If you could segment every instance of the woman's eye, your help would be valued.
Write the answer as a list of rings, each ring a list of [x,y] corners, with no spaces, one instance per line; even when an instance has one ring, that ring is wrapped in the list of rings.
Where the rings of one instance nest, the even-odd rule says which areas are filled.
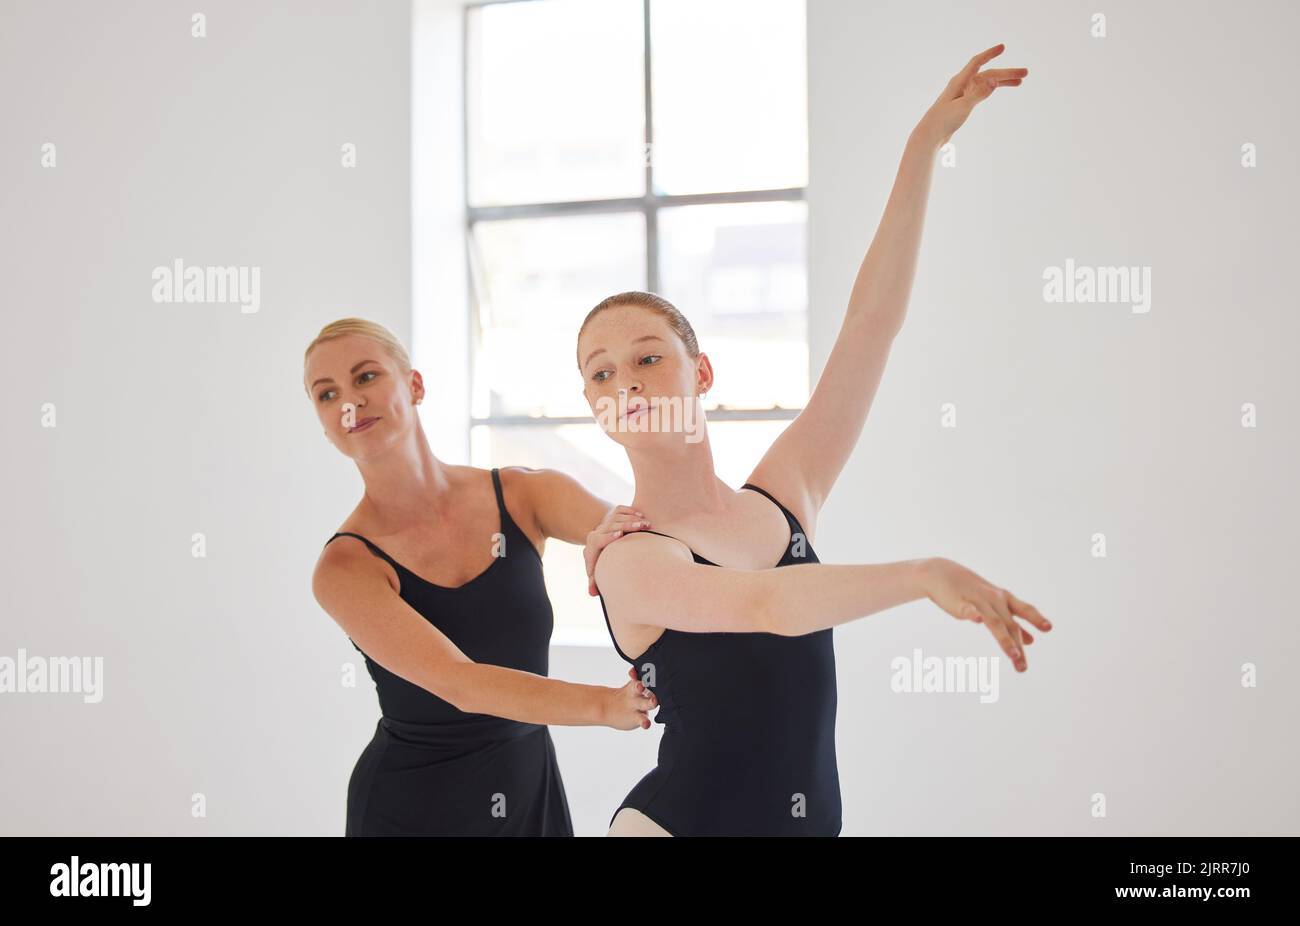
[[[371,381],[369,380],[364,380],[363,377],[379,375],[379,371],[367,370],[358,376],[358,381],[359,383]],[[318,400],[322,402],[327,401],[326,397],[331,394],[334,390],[325,390],[318,396]]]
[[[594,382],[603,382],[606,377],[610,375],[610,371],[601,370],[591,376]],[[657,362],[662,359],[662,355],[645,355],[638,359],[638,363],[644,363],[648,361]]]

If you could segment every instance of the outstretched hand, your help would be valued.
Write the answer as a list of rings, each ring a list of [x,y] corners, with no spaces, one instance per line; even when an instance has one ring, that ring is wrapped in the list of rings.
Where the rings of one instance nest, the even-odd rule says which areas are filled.
[[[1052,623],[1033,606],[1006,590],[994,585],[967,568],[949,559],[937,557],[926,560],[922,575],[927,597],[954,618],[983,624],[992,634],[1018,671],[1026,671],[1027,665],[1023,647],[1033,642],[1033,636],[1016,621],[1028,622],[1043,632],[1051,631]]]
[[[1003,52],[1005,45],[999,44],[976,55],[951,79],[917,126],[917,130],[934,143],[936,148],[946,144],[956,130],[963,125],[975,105],[990,96],[997,87],[1019,86],[1028,72],[1028,68],[1003,68],[978,70],[986,63]]]

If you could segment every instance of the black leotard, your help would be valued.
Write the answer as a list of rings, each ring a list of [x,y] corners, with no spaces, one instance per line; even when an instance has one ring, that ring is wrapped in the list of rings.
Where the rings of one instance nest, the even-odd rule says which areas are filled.
[[[656,767],[644,776],[619,806],[637,809],[673,835],[839,835],[842,809],[835,749],[836,675],[832,628],[796,637],[754,632],[691,633],[668,629],[635,660],[615,648],[656,694],[660,706],[654,722],[664,724]],[[765,490],[748,483],[741,487],[758,491],[778,506],[790,525],[791,539],[777,567],[819,562],[794,515]],[[718,566],[691,551],[696,563]],[[607,610],[604,618],[613,638]]]
[[[374,681],[382,714],[373,737],[360,756],[349,780],[345,835],[574,835],[569,810],[551,736],[546,726],[464,711],[375,663],[354,643]],[[393,567],[399,578],[401,598],[433,624],[473,661],[547,675],[553,616],[536,547],[511,518],[505,506],[498,469],[492,470],[505,553],[471,581],[453,588],[435,585],[409,571],[364,537],[346,531],[333,535],[356,537]]]

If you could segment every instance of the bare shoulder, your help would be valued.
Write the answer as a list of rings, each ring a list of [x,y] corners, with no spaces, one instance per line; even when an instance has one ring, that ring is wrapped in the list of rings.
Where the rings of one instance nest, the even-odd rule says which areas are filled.
[[[516,465],[498,467],[503,490],[509,485],[526,492],[539,482],[547,479],[548,475],[557,471]]]
[[[512,487],[515,495],[520,499],[522,509],[526,511],[531,521],[538,523],[536,513],[546,499],[558,498],[564,501],[586,491],[577,480],[560,470],[519,466],[500,467],[503,492],[510,492]]]
[[[636,531],[622,536],[604,547],[596,563],[597,583],[603,587],[607,581],[614,587],[636,588],[644,585],[648,587],[660,579],[663,571],[681,563],[693,563],[694,559],[689,547],[683,542],[675,538],[646,531]]]
[[[514,465],[498,467],[503,499],[507,508],[516,524],[526,535],[541,556],[544,550],[546,537],[537,517],[537,499],[544,488],[539,488],[539,478],[552,471]]]
[[[597,579],[612,628],[623,634],[615,638],[625,653],[641,652],[656,639],[650,628],[670,629],[690,633],[738,632],[766,631],[772,622],[768,619],[771,584],[763,582],[762,575],[778,570],[743,570],[696,563],[687,545],[672,537],[639,532],[623,536],[606,547],[596,565]]]
[[[398,588],[398,578],[391,566],[372,553],[365,543],[356,537],[344,536],[335,538],[324,546],[312,574],[312,585],[313,593],[319,602],[324,604],[323,598],[350,578],[382,575],[396,592]]]
[[[530,475],[543,471],[521,466],[502,466],[497,468],[503,496],[512,512],[519,512],[529,507],[528,497],[530,481]],[[485,480],[491,481],[491,468],[486,468],[463,465],[453,465],[448,467],[453,476],[453,480],[463,486],[472,489],[482,485]]]
[[[627,652],[643,652],[659,635],[642,636],[648,628],[660,629],[664,626],[665,601],[671,597],[667,590],[680,588],[681,584],[673,574],[674,570],[690,569],[694,559],[684,543],[671,537],[635,531],[613,541],[602,550],[595,566],[595,575],[612,631],[615,623],[624,636],[615,640]],[[675,610],[669,601],[667,611]]]
[[[581,490],[581,485],[577,480],[560,470],[519,466],[500,467],[503,489],[508,479],[514,484],[520,487],[521,491],[532,496],[538,493],[559,489],[566,490]]]

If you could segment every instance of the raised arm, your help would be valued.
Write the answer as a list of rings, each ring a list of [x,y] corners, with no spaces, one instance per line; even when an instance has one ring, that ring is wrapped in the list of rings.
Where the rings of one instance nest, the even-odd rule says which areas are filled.
[[[1020,672],[1027,668],[1021,644],[1033,639],[1014,619],[1023,619],[1046,631],[1051,624],[1032,606],[950,560],[937,558],[868,565],[804,564],[759,570],[745,570],[695,564],[681,542],[651,534],[636,534],[604,550],[595,569],[612,621],[616,614],[621,625],[670,628],[684,632],[764,632],[793,637],[836,626],[925,597],[956,618],[985,624]]]
[[[979,67],[1003,51],[1001,44],[974,56],[950,82],[911,133],[905,145],[895,181],[875,235],[858,271],[839,333],[816,386],[803,411],[780,435],[748,479],[781,497],[810,528],[858,440],[879,385],[894,339],[903,325],[914,277],[936,152],[962,124],[976,103],[988,97],[997,86],[1018,86],[1028,69],[991,69],[980,73]]]
[[[313,575],[312,588],[317,601],[364,653],[390,672],[469,713],[482,713],[530,723],[564,725],[603,725],[625,730],[650,726],[646,712],[655,706],[634,683],[617,688],[569,683],[519,670],[471,661],[454,643],[398,596],[372,555],[359,544],[341,540],[327,545]]]

